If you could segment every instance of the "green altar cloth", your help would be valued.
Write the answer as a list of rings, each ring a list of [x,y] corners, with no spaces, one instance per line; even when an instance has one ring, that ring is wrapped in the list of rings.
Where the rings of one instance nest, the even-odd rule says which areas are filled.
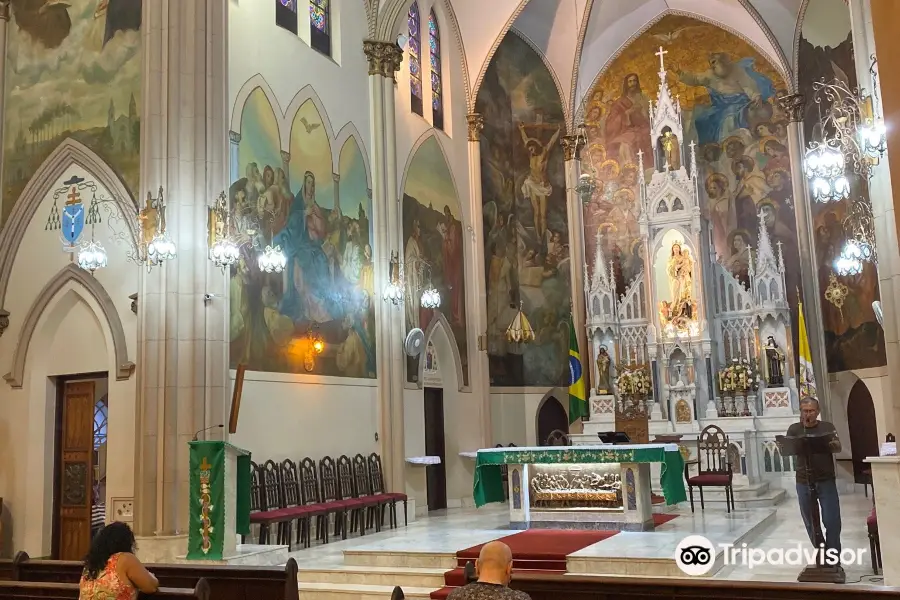
[[[474,481],[474,500],[477,507],[490,503],[504,501],[505,497],[500,466],[512,464],[558,464],[563,463],[580,464],[603,463],[662,463],[660,482],[667,505],[676,504],[687,500],[683,478],[684,460],[678,449],[668,450],[662,445],[634,445],[630,446],[595,446],[543,448],[510,448],[482,450],[477,453]]]

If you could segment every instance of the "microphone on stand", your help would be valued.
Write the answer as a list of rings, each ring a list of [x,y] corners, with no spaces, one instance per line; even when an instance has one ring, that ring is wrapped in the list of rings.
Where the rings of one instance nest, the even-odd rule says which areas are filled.
[[[218,428],[222,428],[225,426],[222,424],[219,424],[211,426],[202,429],[196,432],[193,437],[192,441],[198,441],[198,437],[200,434],[213,429]]]

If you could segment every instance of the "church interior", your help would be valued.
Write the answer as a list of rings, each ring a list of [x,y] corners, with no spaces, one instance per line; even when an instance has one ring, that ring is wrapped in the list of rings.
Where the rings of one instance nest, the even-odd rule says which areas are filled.
[[[0,599],[21,585],[77,585],[82,562],[102,525],[124,521],[134,531],[139,559],[180,597],[238,598],[248,579],[270,577],[271,598],[304,599],[445,598],[466,583],[482,545],[500,539],[512,549],[513,588],[542,598],[662,598],[681,585],[683,597],[900,597],[900,541],[887,521],[900,525],[900,466],[894,435],[900,428],[900,229],[891,185],[900,157],[900,78],[882,66],[900,51],[900,2],[885,0],[0,0],[0,166]],[[711,547],[705,563],[684,562],[700,538]],[[798,551],[837,547],[840,565]]]

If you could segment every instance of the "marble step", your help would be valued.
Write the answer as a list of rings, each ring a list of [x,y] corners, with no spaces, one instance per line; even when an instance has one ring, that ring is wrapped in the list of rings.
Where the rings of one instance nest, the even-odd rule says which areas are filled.
[[[392,567],[420,569],[437,569],[450,570],[457,566],[456,552],[425,552],[412,550],[408,551],[384,550],[347,549],[343,551],[344,557],[344,564],[348,566],[365,567]]]
[[[395,586],[391,585],[336,584],[332,583],[299,583],[299,600],[384,600],[390,598]],[[404,596],[408,599],[424,600],[430,598],[430,594],[438,588],[427,588],[403,587]]]
[[[767,481],[764,481],[749,485],[741,484],[735,485],[733,488],[734,496],[736,501],[753,499],[752,498],[766,495],[771,491],[779,489],[774,487]],[[724,487],[706,487],[704,490],[704,496],[710,498],[720,496],[724,499]],[[695,494],[695,498],[698,497],[699,488],[695,487],[694,490]]]
[[[735,508],[740,509],[769,508],[780,504],[787,496],[785,490],[773,488],[760,495],[749,497],[739,497],[737,488],[735,488]],[[704,504],[708,507],[725,509],[725,496],[724,491],[712,492],[712,488],[704,488]],[[695,487],[694,494],[695,510],[700,510],[700,499],[699,492]],[[690,503],[689,501],[679,506],[685,506],[689,508]]]
[[[444,574],[449,569],[441,568],[424,568],[333,565],[320,567],[303,567],[298,570],[298,582],[303,583],[382,585],[387,586],[394,586],[399,585],[404,588],[423,588],[438,589],[444,585]]]

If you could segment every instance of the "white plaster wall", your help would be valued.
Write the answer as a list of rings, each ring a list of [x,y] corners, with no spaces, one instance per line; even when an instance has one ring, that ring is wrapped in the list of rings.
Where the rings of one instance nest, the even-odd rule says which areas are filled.
[[[495,443],[501,443],[505,446],[511,443],[521,446],[537,446],[537,412],[541,402],[547,393],[555,390],[558,398],[565,398],[564,391],[558,388],[547,389],[539,388],[493,388],[491,395],[491,402],[493,437]],[[563,402],[564,408],[567,403]]]
[[[849,433],[847,412],[850,392],[857,381],[862,380],[867,387],[871,395],[875,411],[878,440],[879,444],[883,442],[887,433],[898,434],[895,430],[895,424],[891,422],[892,412],[889,399],[884,398],[888,386],[887,367],[876,368],[842,372],[830,375],[829,382],[834,403],[832,418],[839,435],[842,439],[847,441],[839,458],[850,458]]]
[[[279,461],[289,458],[297,462],[307,456],[317,461],[327,455],[335,458],[343,454],[350,456],[360,453],[367,455],[378,450],[378,443],[374,440],[377,429],[377,406],[375,381],[325,377],[319,378],[319,383],[298,383],[298,376],[270,373],[246,372],[245,377],[237,433],[231,436],[229,441],[252,452],[254,462],[260,464],[269,459]],[[231,376],[233,386],[234,370]]]
[[[116,367],[110,330],[100,307],[81,286],[70,282],[51,301],[38,322],[29,347],[21,389],[13,389],[5,382],[0,382],[0,488],[5,508],[10,514],[12,529],[11,546],[4,551],[26,550],[33,556],[47,556],[50,552],[55,443],[54,426],[56,394],[52,376],[105,371],[110,373],[107,460],[107,497],[130,498],[134,495],[135,415],[135,378],[116,382]],[[63,251],[58,232],[44,231],[53,200],[51,191],[41,202],[27,228],[15,260],[4,305],[10,313],[10,326],[0,338],[0,373],[10,372],[20,333],[31,307],[41,291],[71,260],[71,256]],[[101,209],[104,223],[95,228],[95,239],[105,246],[109,256],[109,267],[97,272],[95,277],[112,299],[124,329],[129,361],[136,361],[136,316],[131,312],[129,295],[138,291],[139,266],[125,261],[126,247],[112,240],[116,231],[126,231],[120,227],[110,229],[107,211]],[[96,177],[74,163],[50,189],[56,189],[73,174],[96,181]],[[109,198],[111,193],[100,186],[98,192]]]

